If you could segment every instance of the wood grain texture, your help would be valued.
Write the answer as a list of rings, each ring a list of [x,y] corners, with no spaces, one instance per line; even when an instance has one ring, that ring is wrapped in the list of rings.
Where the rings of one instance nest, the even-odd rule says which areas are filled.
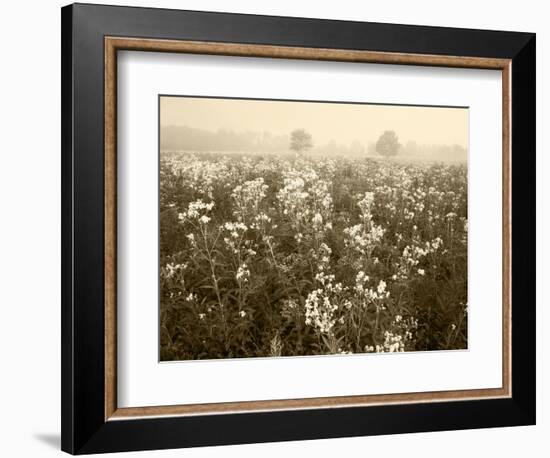
[[[356,406],[469,400],[511,397],[511,230],[511,61],[507,59],[373,52],[369,51],[223,43],[110,37],[105,37],[105,261],[105,419],[111,421],[163,416],[198,415],[264,411],[349,407]],[[117,50],[125,50],[256,57],[353,62],[493,69],[502,70],[502,130],[503,230],[502,265],[503,285],[502,298],[503,306],[502,355],[502,388],[354,396],[323,397],[315,398],[254,401],[126,408],[117,408],[116,299],[116,90],[117,83],[116,68]]]
[[[512,253],[512,207],[511,203],[512,193],[512,167],[511,130],[512,126],[511,105],[511,63],[507,63],[502,71],[502,198],[503,215],[502,220],[502,281],[503,289],[502,293],[503,347],[503,387],[506,391],[508,396],[512,396],[512,356],[511,352],[512,344],[512,295],[511,291],[512,281],[511,257]]]
[[[106,37],[106,43],[117,49],[141,51],[187,53],[192,54],[221,55],[249,57],[259,57],[293,59],[357,62],[414,65],[493,69],[503,69],[509,61],[508,59],[450,56],[444,55],[429,55],[379,52],[360,50],[329,49],[325,48],[308,48],[284,46],[260,45],[189,41],[110,37]]]
[[[118,408],[108,420],[123,420],[153,416],[201,415],[208,414],[241,413],[263,411],[354,407],[369,405],[418,403],[499,398],[509,397],[507,390],[503,388],[490,389],[446,391],[373,395],[325,397],[294,399],[236,402],[161,406],[152,406],[129,408]]]
[[[105,41],[105,73],[104,92],[105,96],[104,135],[105,139],[104,152],[104,175],[105,191],[104,195],[105,229],[105,316],[104,320],[105,330],[105,419],[111,417],[117,408],[116,357],[117,342],[116,337],[116,277],[117,227],[116,223],[117,203],[117,181],[116,130],[116,89],[117,85],[116,66],[116,49]]]

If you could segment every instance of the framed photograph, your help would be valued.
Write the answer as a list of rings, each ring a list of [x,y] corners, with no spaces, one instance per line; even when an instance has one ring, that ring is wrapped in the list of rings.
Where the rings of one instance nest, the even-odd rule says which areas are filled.
[[[76,4],[62,10],[62,449],[77,454],[535,424],[535,34],[525,33]]]

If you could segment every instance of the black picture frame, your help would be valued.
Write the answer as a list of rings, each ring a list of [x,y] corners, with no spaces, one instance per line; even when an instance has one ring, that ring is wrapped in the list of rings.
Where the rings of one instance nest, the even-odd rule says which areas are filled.
[[[535,106],[535,34],[526,33],[278,17],[80,4],[62,7],[62,387],[62,450],[77,454],[357,436],[536,424],[535,363],[536,358],[535,335]],[[104,409],[105,388],[104,261],[104,36],[204,41],[437,55],[511,59],[512,225],[511,261],[512,265],[512,394],[510,398],[382,405],[211,415],[182,416],[106,421]]]

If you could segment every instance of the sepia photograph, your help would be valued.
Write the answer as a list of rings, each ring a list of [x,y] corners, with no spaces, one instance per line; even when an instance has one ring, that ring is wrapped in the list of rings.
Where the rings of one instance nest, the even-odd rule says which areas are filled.
[[[160,361],[166,361],[460,350],[468,349],[468,142],[469,112],[467,107],[429,106],[159,95],[159,209]]]

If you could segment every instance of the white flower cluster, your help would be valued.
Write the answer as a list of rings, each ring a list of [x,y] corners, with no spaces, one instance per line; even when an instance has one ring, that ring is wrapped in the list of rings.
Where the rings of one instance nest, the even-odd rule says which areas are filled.
[[[305,324],[313,327],[321,334],[330,334],[337,320],[336,313],[340,309],[341,295],[344,289],[341,283],[335,283],[335,275],[328,273],[328,269],[330,261],[331,249],[324,243],[319,247],[319,252],[316,256],[318,260],[318,272],[315,279],[321,286],[309,293],[305,303]]]
[[[235,276],[237,281],[240,282],[247,282],[250,276],[250,271],[246,263],[242,263],[238,268]]]
[[[167,263],[163,269],[162,268],[161,273],[166,279],[170,279],[172,278],[177,274],[184,271],[187,267],[187,263],[181,264],[179,264]]]
[[[189,302],[193,302],[197,300],[197,295],[193,293],[189,293],[185,298],[185,300]]]
[[[190,233],[186,235],[186,237],[191,245],[192,247],[196,247],[197,243],[195,237],[196,236],[192,233]]]
[[[382,300],[390,298],[390,292],[385,290],[387,286],[386,281],[380,280],[376,288],[368,287],[367,284],[370,280],[369,276],[362,271],[359,271],[356,276],[353,290],[355,294],[355,301],[363,308],[368,308],[369,304],[374,303],[377,310],[385,310],[385,307]]]
[[[272,220],[270,216],[269,216],[264,212],[260,212],[253,217],[253,221],[250,225],[251,229],[263,230],[265,233],[268,229],[268,226],[271,222]],[[278,225],[273,225],[274,230],[277,226]]]
[[[384,336],[384,343],[381,345],[376,345],[376,353],[387,352],[405,352],[405,343],[403,338],[401,335],[392,333],[391,331],[385,331]]]
[[[235,209],[234,214],[239,221],[246,221],[258,213],[261,201],[265,198],[268,187],[264,182],[264,179],[260,177],[253,180],[247,181],[242,184],[235,187],[232,192],[231,196],[235,204]]]
[[[226,231],[230,232],[230,235],[235,238],[238,238],[240,232],[244,232],[248,229],[246,225],[244,223],[240,222],[226,222],[222,227],[221,225],[221,229],[225,229]]]
[[[193,202],[188,203],[188,209],[184,212],[178,214],[178,218],[182,224],[187,221],[197,221],[202,224],[208,224],[211,219],[207,214],[214,208],[215,202],[213,201],[206,203],[201,199]]]
[[[228,249],[235,254],[239,254],[240,250],[241,241],[245,232],[247,231],[248,227],[244,223],[240,222],[226,222],[225,224],[220,226],[220,231],[225,232],[226,234],[223,239]]]
[[[328,283],[323,290],[323,288],[317,289],[308,294],[305,303],[305,324],[314,326],[321,334],[329,334],[336,322],[335,313],[339,307],[336,302],[331,302],[331,298],[330,296],[333,291],[332,284]]]
[[[281,205],[283,214],[291,217],[303,214],[303,213],[308,212],[305,201],[309,195],[305,190],[305,180],[294,172],[288,172],[283,180],[284,186],[277,192],[277,198]]]
[[[345,237],[344,242],[346,246],[364,256],[370,257],[374,248],[380,241],[385,233],[385,229],[377,225],[373,225],[369,228],[366,228],[364,224],[358,224],[353,226],[345,228],[343,231]]]
[[[418,320],[411,317],[405,319],[400,315],[396,315],[391,324],[389,329],[384,332],[384,342],[380,345],[364,347],[366,352],[375,352],[379,353],[396,352],[402,352],[406,351],[407,345],[413,340],[415,331],[418,327]]]
[[[300,171],[292,169],[284,173],[283,185],[277,194],[277,198],[283,215],[287,217],[296,233],[295,238],[299,244],[308,235],[321,240],[324,236],[324,231],[332,229],[331,221],[333,201],[330,191],[330,182],[320,179],[315,171],[307,167]]]
[[[441,248],[443,244],[443,241],[439,236],[430,241],[426,241],[423,246],[413,245],[407,245],[404,249],[397,266],[397,273],[392,276],[393,280],[405,280],[409,278],[415,267],[416,269],[416,273],[423,277],[426,273],[424,269],[420,268],[416,268],[422,259],[428,255],[435,252]]]
[[[311,184],[309,190],[311,197],[311,204],[314,214],[319,214],[326,219],[328,219],[332,213],[333,201],[330,191],[330,183],[325,180],[315,179]]]
[[[371,209],[372,205],[374,201],[374,193],[370,192],[366,192],[363,198],[359,197],[357,204],[361,212],[361,219],[365,224],[370,222],[372,218]]]
[[[343,230],[345,246],[360,255],[370,258],[375,247],[380,241],[384,235],[385,231],[382,227],[373,223],[372,220],[371,208],[374,201],[374,194],[367,191],[362,198],[359,194],[357,204],[361,212],[360,217],[362,223],[348,227]]]
[[[196,194],[213,199],[213,190],[216,183],[225,182],[230,182],[232,178],[231,161],[228,157],[215,162],[205,161],[199,160],[194,154],[187,154],[184,160],[174,160],[170,162],[174,170],[181,176],[188,187]]]

